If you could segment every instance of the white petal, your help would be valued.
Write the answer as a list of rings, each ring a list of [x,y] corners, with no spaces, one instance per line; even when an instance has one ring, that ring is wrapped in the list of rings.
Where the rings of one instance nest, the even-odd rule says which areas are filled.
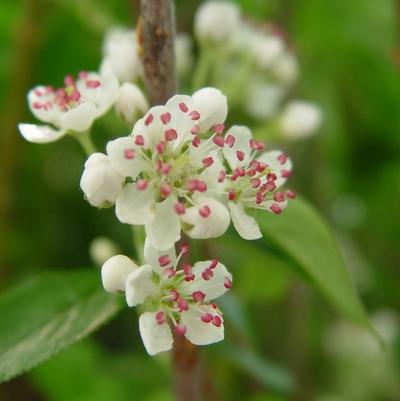
[[[93,103],[89,102],[84,102],[62,114],[61,119],[61,126],[65,129],[72,130],[78,132],[82,132],[86,131],[90,128],[98,114],[98,109]]]
[[[189,114],[192,111],[197,109],[191,97],[186,95],[176,95],[169,99],[165,106],[166,110],[171,114],[171,120],[164,129],[168,128],[172,128],[176,130],[178,138],[173,143],[175,149],[179,146],[186,141],[191,141],[193,137],[192,138],[191,129],[199,122],[196,120],[192,120]],[[184,104],[188,109],[188,111],[182,111],[180,107],[181,104]]]
[[[147,297],[151,296],[158,292],[158,288],[152,278],[153,271],[151,265],[145,265],[139,267],[132,272],[126,279],[125,286],[125,293],[127,305],[131,307],[143,303]]]
[[[262,237],[259,226],[254,218],[246,214],[242,203],[229,202],[229,207],[231,214],[232,221],[235,228],[241,237],[247,240],[252,240],[257,239]]]
[[[66,130],[56,130],[48,126],[44,125],[26,124],[22,123],[17,126],[21,134],[27,141],[35,143],[47,143],[56,141],[62,137],[66,134]]]
[[[148,224],[155,216],[154,209],[154,200],[155,192],[152,186],[150,186],[144,190],[138,190],[135,184],[127,184],[118,197],[116,201],[116,217],[123,223],[138,225]]]
[[[196,345],[206,345],[218,342],[224,339],[224,328],[222,316],[219,315],[222,321],[220,327],[216,327],[213,323],[206,323],[201,320],[201,315],[205,313],[210,313],[214,316],[216,315],[216,311],[210,306],[204,305],[195,309],[190,307],[188,311],[181,312],[181,323],[186,326],[186,332],[185,334],[186,338]]]
[[[202,239],[219,237],[224,234],[229,226],[230,221],[229,212],[223,204],[213,198],[200,196],[195,199],[199,207],[195,206],[186,209],[185,213],[181,217],[182,221],[192,226],[184,231],[190,236],[195,239]],[[212,212],[206,217],[200,216],[199,209],[204,206],[208,206]]]
[[[59,125],[61,111],[53,104],[54,92],[49,92],[47,88],[43,86],[38,86],[29,91],[28,96],[28,101],[29,107],[33,115],[39,120],[44,122],[53,124],[57,126]],[[34,107],[37,105],[42,105],[46,103],[46,107]]]
[[[124,121],[131,126],[135,123],[138,118],[142,116],[148,110],[149,106],[148,102],[143,93],[138,86],[130,83],[124,83],[119,89],[118,94],[115,105],[116,112],[120,117]]]
[[[160,274],[160,275],[164,273],[164,267],[171,267],[176,265],[176,254],[175,247],[162,251],[155,248],[151,243],[148,237],[146,237],[144,247],[144,256],[146,263],[152,266],[153,270]],[[159,257],[164,255],[168,256],[171,262],[168,266],[161,267],[159,263]]]
[[[92,103],[97,107],[97,117],[106,113],[115,102],[118,95],[119,85],[117,79],[111,75],[107,75],[102,76],[96,73],[91,72],[83,79],[79,79],[77,82],[77,88],[81,94],[85,102]],[[88,81],[99,81],[100,85],[94,88],[86,86]]]
[[[113,169],[107,156],[101,153],[93,153],[87,160],[85,164],[85,168],[80,181],[80,186],[85,194],[86,198],[90,204],[96,207],[110,207],[115,201],[122,190],[124,180],[123,176]]]
[[[151,108],[150,108],[143,118],[139,119],[135,124],[132,131],[131,136],[136,137],[136,135],[141,135],[144,139],[144,148],[154,148],[156,144],[165,139],[164,134],[166,127],[162,124],[160,116],[168,111],[165,106],[156,106]],[[146,124],[150,117],[152,117],[150,123]]]
[[[170,196],[162,202],[156,203],[155,212],[155,218],[150,223],[145,225],[145,230],[150,242],[156,249],[163,250],[167,250],[173,247],[174,243],[180,239],[181,233],[181,228],[179,216],[175,213],[174,206],[174,200],[172,196]]]
[[[276,186],[279,187],[283,185],[286,181],[286,179],[283,175],[285,171],[292,171],[292,163],[289,157],[283,164],[278,158],[284,153],[282,151],[276,150],[267,152],[263,153],[260,157],[256,157],[258,161],[266,163],[272,170],[276,175],[277,179],[275,182]]]
[[[132,137],[128,136],[129,137],[122,137],[108,142],[106,148],[107,153],[110,158],[111,164],[115,170],[116,170],[121,174],[126,177],[130,177],[135,179],[140,172],[142,172],[146,164],[141,154],[141,150],[135,145]],[[133,151],[133,158],[127,158],[124,151]]]
[[[150,355],[154,355],[160,352],[167,351],[172,348],[173,341],[173,337],[169,326],[166,322],[162,324],[158,324],[156,320],[156,316],[157,312],[153,313],[149,312],[145,312],[140,316],[139,321],[139,328],[143,343],[147,351]]]
[[[102,266],[101,271],[102,283],[105,290],[112,293],[119,291],[125,291],[125,282],[128,276],[139,267],[130,259],[126,256],[122,255],[115,255],[108,259]]]
[[[192,97],[200,114],[200,118],[199,122],[200,128],[200,132],[206,132],[215,125],[218,124],[224,123],[228,112],[227,97],[219,90],[212,87],[206,87],[195,92]]]
[[[247,127],[243,126],[238,126],[234,125],[227,132],[225,139],[230,135],[234,137],[235,141],[232,147],[225,145],[223,149],[223,154],[232,169],[234,169],[239,165],[246,165],[249,159],[250,154],[251,150],[249,142],[252,137],[251,131]],[[237,151],[240,151],[244,153],[244,160],[240,162],[237,157]]]
[[[184,284],[185,292],[192,293],[196,291],[201,291],[206,294],[205,301],[210,301],[219,297],[225,293],[229,288],[225,288],[225,280],[228,279],[232,283],[232,275],[228,272],[226,268],[223,264],[219,263],[217,265],[213,270],[212,268],[213,276],[208,280],[204,280],[202,276],[204,270],[208,269],[212,261],[204,261],[200,262],[197,262],[193,267],[192,271],[195,276],[194,281]]]

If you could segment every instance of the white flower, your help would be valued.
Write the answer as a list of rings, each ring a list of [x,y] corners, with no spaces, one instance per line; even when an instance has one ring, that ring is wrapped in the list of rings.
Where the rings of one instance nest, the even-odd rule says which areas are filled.
[[[104,58],[100,69],[105,74],[113,74],[121,83],[126,82],[132,82],[142,75],[142,66],[138,51],[138,46],[135,31],[121,28],[114,28],[108,32],[105,38],[103,46],[103,52]]]
[[[80,186],[84,193],[86,198],[91,205],[98,207],[108,207],[112,206],[122,189],[125,178],[112,167],[108,156],[100,153],[94,153],[86,161],[84,170],[80,182]]]
[[[223,265],[216,260],[198,262],[191,266],[186,262],[178,269],[179,262],[183,254],[188,252],[185,246],[177,258],[174,249],[170,249],[165,252],[158,251],[146,242],[145,247],[145,253],[146,265],[138,267],[126,257],[119,255],[112,258],[105,263],[102,269],[103,286],[118,292],[125,282],[125,295],[128,306],[134,306],[144,303],[150,309],[142,314],[139,319],[139,329],[146,350],[151,355],[172,349],[173,339],[171,328],[172,326],[178,335],[185,335],[187,339],[196,345],[205,345],[220,341],[224,338],[224,330],[222,313],[212,301],[225,293],[232,285],[232,276]]]
[[[186,75],[184,74],[188,73],[193,64],[193,45],[191,37],[187,34],[183,33],[178,33],[175,38],[175,44],[174,42],[175,49],[176,65],[179,76]]]
[[[270,68],[273,62],[277,60],[284,50],[284,45],[283,41],[280,37],[270,34],[259,31],[254,31],[251,40],[248,44],[248,48],[258,67],[262,69],[266,69]]]
[[[152,107],[135,125],[131,136],[116,139],[107,144],[107,154],[112,168],[125,178],[127,183],[116,197],[116,215],[121,222],[134,225],[144,225],[146,233],[153,246],[162,250],[169,249],[180,237],[182,229],[197,238],[212,238],[223,234],[229,226],[230,217],[226,207],[214,199],[214,190],[220,185],[219,180],[224,168],[220,159],[221,149],[224,144],[222,123],[226,116],[226,98],[214,88],[206,88],[201,96],[200,109],[205,111],[203,117],[194,98],[189,96],[177,95],[170,99],[165,106]],[[212,132],[205,134],[205,138],[200,136],[200,126],[205,123],[207,127],[214,124]],[[203,97],[209,93],[209,104],[206,105]],[[92,185],[97,188],[97,182]]]
[[[118,252],[118,247],[116,243],[112,239],[105,237],[100,236],[93,239],[90,244],[89,248],[89,252],[91,260],[97,265],[101,265],[108,259],[112,256],[116,255]]]
[[[285,91],[282,85],[264,82],[258,79],[253,81],[248,88],[247,100],[244,104],[244,108],[249,115],[255,118],[262,120],[269,118],[278,112],[280,104],[284,97]]]
[[[148,110],[149,106],[148,102],[143,93],[138,86],[131,83],[125,82],[120,88],[118,94],[115,104],[115,109],[117,113],[121,118],[124,121],[130,126],[134,124],[140,116],[142,116]]]
[[[264,149],[264,144],[253,139],[250,130],[243,126],[233,126],[228,130],[225,140],[227,145],[222,150],[231,170],[225,179],[225,186],[229,203],[229,208],[233,224],[240,235],[245,239],[251,240],[262,237],[258,224],[254,218],[246,214],[245,210],[248,208],[265,210],[279,215],[287,205],[287,200],[295,196],[292,191],[277,191],[290,175],[292,166],[290,159],[280,151],[260,152]]]
[[[322,121],[322,113],[320,108],[314,104],[309,102],[299,100],[295,100],[288,103],[285,108],[279,121],[279,125],[283,135],[288,138],[293,139],[298,139],[307,137],[313,134],[319,127]]]
[[[281,82],[289,85],[293,83],[298,77],[299,73],[299,69],[298,62],[295,56],[290,51],[286,51],[280,55],[273,63],[271,67],[271,70],[275,77]]]
[[[208,2],[204,2],[198,9],[195,16],[194,29],[195,34],[200,41],[207,41],[220,43],[232,36],[234,32],[241,24],[239,7],[229,2],[221,1],[210,1]]]
[[[105,114],[114,103],[118,92],[118,81],[113,77],[105,77],[95,73],[80,72],[78,80],[74,80],[71,76],[67,76],[64,81],[65,87],[56,89],[50,86],[37,86],[28,93],[28,101],[30,109],[36,118],[50,125],[19,124],[18,128],[25,139],[31,142],[41,143],[52,142],[64,136],[68,131],[83,132],[87,131],[91,126],[95,119]]]

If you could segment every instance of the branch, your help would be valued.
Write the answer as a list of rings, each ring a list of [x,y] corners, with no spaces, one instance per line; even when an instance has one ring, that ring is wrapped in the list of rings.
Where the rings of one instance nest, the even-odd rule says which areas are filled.
[[[176,93],[176,72],[175,67],[174,44],[175,27],[174,6],[173,0],[141,0],[141,23],[139,27],[139,36],[142,42],[143,46],[142,60],[144,68],[144,74],[146,89],[151,105],[157,105],[165,103],[170,97]]]

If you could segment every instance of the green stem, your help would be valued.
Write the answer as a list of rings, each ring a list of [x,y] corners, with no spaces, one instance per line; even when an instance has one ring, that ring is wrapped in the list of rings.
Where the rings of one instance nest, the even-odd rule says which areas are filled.
[[[197,63],[196,68],[193,74],[192,89],[197,90],[202,87],[206,84],[212,63],[211,62],[213,57],[213,53],[208,46],[204,45],[200,45],[199,52],[199,58]]]
[[[145,264],[144,255],[144,248],[145,236],[144,227],[139,225],[133,225],[131,227],[133,235],[133,242],[135,250],[137,262],[141,265]]]
[[[87,132],[79,133],[75,133],[71,135],[75,138],[76,138],[85,152],[87,156],[89,156],[97,151],[93,142],[91,138],[90,133],[88,130]]]

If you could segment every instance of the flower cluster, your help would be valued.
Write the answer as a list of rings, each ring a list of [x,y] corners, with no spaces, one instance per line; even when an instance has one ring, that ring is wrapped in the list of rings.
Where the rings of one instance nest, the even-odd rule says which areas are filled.
[[[232,2],[218,1],[209,1],[202,4],[195,15],[195,36],[199,43],[201,72],[201,84],[208,83],[224,89],[229,95],[230,105],[244,110],[253,118],[262,122],[268,121],[281,137],[287,139],[300,139],[313,134],[321,123],[322,115],[320,108],[316,105],[310,102],[302,100],[287,100],[289,92],[299,75],[299,67],[295,54],[286,43],[284,31],[276,25],[272,23],[261,25],[250,21],[242,15],[239,7]],[[215,58],[213,54],[220,54]]]
[[[108,256],[115,253],[115,247],[103,239],[93,244],[92,252],[98,265],[108,258],[102,268],[102,281],[106,292],[124,292],[128,307],[142,305],[143,312],[139,319],[139,328],[146,350],[152,355],[172,348],[173,332],[184,336],[194,344],[205,345],[222,340],[224,336],[223,316],[213,301],[232,287],[232,276],[217,259],[194,263],[192,267],[188,262],[188,246],[183,244],[177,257],[175,248],[184,235],[193,239],[207,239],[222,236],[231,223],[242,238],[253,241],[263,235],[251,210],[261,210],[279,215],[296,194],[282,188],[291,173],[292,163],[284,151],[264,149],[264,143],[255,139],[248,127],[235,125],[226,130],[225,123],[228,111],[228,101],[224,93],[214,87],[204,87],[189,95],[175,95],[164,104],[150,108],[144,95],[137,84],[143,75],[135,32],[115,29],[106,38],[99,72],[80,72],[77,79],[68,75],[59,89],[48,86],[37,86],[28,93],[28,102],[33,115],[47,125],[19,124],[19,130],[28,141],[40,143],[52,142],[69,133],[79,139],[89,155],[79,184],[88,202],[98,208],[115,207],[115,214],[120,222],[134,226],[142,226],[146,235],[144,254],[145,264],[139,267],[125,255]],[[226,81],[237,75],[239,81],[240,97],[228,87],[230,105],[240,98],[249,114],[266,116],[266,109],[276,107],[270,97],[281,97],[279,90],[269,84],[241,81],[253,74],[237,72],[238,63],[231,55],[245,54],[245,64],[255,69],[254,76],[275,76],[287,87],[297,73],[295,60],[279,37],[257,30],[242,20],[238,8],[226,2],[206,2],[196,15],[195,32],[201,44],[200,53],[204,50],[204,42],[214,49],[222,44],[226,50],[220,58],[229,64]],[[87,135],[94,121],[113,107],[120,118],[132,129],[130,135],[109,140],[105,153],[93,151]],[[289,137],[306,136],[318,124],[319,114],[312,106],[300,101],[288,104],[280,123]],[[191,64],[191,43],[187,36],[177,36],[176,53],[179,73],[184,75]],[[254,93],[249,97],[248,91],[262,93],[256,102]]]
[[[99,207],[109,207],[115,204],[116,216],[123,223],[134,225],[144,225],[146,234],[152,246],[160,250],[170,249],[180,238],[182,230],[193,239],[215,238],[225,233],[231,220],[239,234],[246,239],[256,239],[262,236],[255,219],[246,213],[246,209],[260,209],[279,214],[287,206],[287,200],[294,197],[294,192],[280,189],[290,175],[292,166],[289,158],[281,151],[264,152],[264,144],[253,139],[250,130],[243,126],[234,126],[226,131],[223,124],[227,114],[227,98],[216,88],[203,88],[191,96],[175,95],[163,106],[152,107],[135,125],[130,136],[115,139],[107,144],[107,154],[95,153],[88,158],[81,180],[81,186],[90,204]]]
[[[169,249],[161,253],[146,242],[145,247],[145,262],[144,266],[138,266],[130,259],[123,255],[115,255],[105,262],[102,268],[102,280],[104,288],[109,292],[123,292],[128,306],[136,306],[142,304],[144,310],[139,319],[139,327],[141,336],[147,352],[151,355],[172,349],[173,337],[170,326],[172,326],[177,335],[183,335],[195,345],[205,345],[220,341],[224,338],[224,329],[222,313],[212,301],[225,293],[232,285],[232,277],[225,267],[215,259],[196,263],[192,266],[182,262],[182,257],[188,253],[188,248],[185,244],[177,257],[174,249]],[[182,267],[177,269],[181,263]]]

